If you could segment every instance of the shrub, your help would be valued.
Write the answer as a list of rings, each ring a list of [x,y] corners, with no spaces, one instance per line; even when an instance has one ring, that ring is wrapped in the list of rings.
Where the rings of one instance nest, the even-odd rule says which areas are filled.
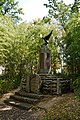
[[[0,77],[0,94],[3,94],[9,92],[9,91],[18,87],[20,83],[20,81],[17,77],[13,79],[6,78],[4,77]],[[1,80],[1,78],[2,78],[2,79]]]
[[[79,78],[78,76],[76,80],[74,80],[73,84],[74,92],[79,98],[80,96],[80,75]]]

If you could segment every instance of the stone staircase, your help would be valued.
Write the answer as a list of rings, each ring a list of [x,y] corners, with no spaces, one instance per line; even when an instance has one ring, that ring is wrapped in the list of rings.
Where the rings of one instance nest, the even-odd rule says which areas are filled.
[[[47,73],[46,75],[44,74],[39,75],[41,76],[42,82],[41,92],[44,94],[57,94],[68,93],[66,92],[70,91],[70,79],[66,79],[58,76],[55,76],[51,74],[48,75]]]
[[[12,105],[18,107],[22,109],[24,109],[28,110],[32,107],[37,103],[39,102],[42,97],[43,99],[43,95],[39,94],[29,93],[26,92],[21,90],[22,91],[15,92],[15,94],[11,96],[10,97],[10,98],[5,100],[4,102],[7,104]]]
[[[34,80],[31,83],[31,85],[29,82],[29,79],[28,78],[23,80],[22,80],[21,84],[20,89],[17,93],[16,91],[15,94],[11,96],[10,97],[10,98],[4,101],[4,102],[8,104],[13,105],[22,109],[26,109],[28,110],[41,100],[44,96],[44,94],[51,94],[55,95],[53,94],[59,95],[67,92],[70,91],[70,80],[66,79],[64,79],[58,76],[58,77],[51,74],[39,74],[38,77],[33,77],[35,78],[30,80]],[[39,80],[43,81],[39,84],[41,84],[41,88],[39,90],[38,87]],[[29,84],[30,84],[30,88],[29,85]],[[31,91],[32,89],[32,93]],[[41,79],[38,79],[39,78]],[[39,92],[36,92],[37,91]]]
[[[48,74],[44,75],[45,74],[41,75],[40,75],[42,80],[42,84],[41,91],[43,94],[52,94],[52,93],[56,94],[57,92],[57,82],[55,81],[56,79],[57,78],[51,75],[46,75]]]

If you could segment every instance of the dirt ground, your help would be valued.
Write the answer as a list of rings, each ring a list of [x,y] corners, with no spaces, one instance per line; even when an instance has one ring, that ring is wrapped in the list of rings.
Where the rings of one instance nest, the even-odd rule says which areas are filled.
[[[71,93],[65,94],[61,96],[51,95],[47,95],[37,104],[32,108],[27,111],[28,110],[22,110],[18,108],[11,106],[7,106],[9,105],[4,104],[4,102],[3,102],[5,99],[10,97],[10,95],[14,94],[15,90],[14,92],[11,92],[3,95],[3,96],[0,100],[0,120],[50,120],[50,119],[42,119],[47,115],[45,114],[48,114],[51,110],[51,113],[53,111],[54,113],[55,109],[56,111],[55,115],[56,114],[58,113],[58,109],[61,109],[58,107],[65,106],[61,108],[64,110],[66,105],[67,110],[68,109],[70,109],[70,107],[74,107],[75,112],[77,108],[79,112],[80,108],[80,100],[76,98],[77,97],[73,94],[75,93]],[[74,119],[73,117],[73,120],[80,120],[78,115],[78,119]],[[52,115],[50,116],[53,116],[53,113],[50,114]],[[52,117],[51,119],[52,120],[53,120]]]

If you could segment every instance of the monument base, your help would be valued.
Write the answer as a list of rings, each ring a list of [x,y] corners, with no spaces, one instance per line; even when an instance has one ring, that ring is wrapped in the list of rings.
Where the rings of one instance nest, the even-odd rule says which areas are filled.
[[[22,79],[21,84],[21,90],[25,91],[29,93],[33,93],[38,94],[40,93],[40,89],[42,82],[42,81],[39,75],[37,74],[30,74],[32,75],[28,75],[26,79]]]
[[[39,71],[40,75],[42,72],[44,74],[48,74],[51,69],[51,57],[49,48],[47,46],[43,45],[40,50],[39,57]]]

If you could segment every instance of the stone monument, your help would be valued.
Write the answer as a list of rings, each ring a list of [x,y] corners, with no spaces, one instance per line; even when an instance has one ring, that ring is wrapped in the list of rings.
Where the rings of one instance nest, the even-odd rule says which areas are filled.
[[[47,46],[43,45],[40,50],[39,55],[39,73],[41,73],[48,74],[51,69],[51,57],[49,48]]]
[[[39,56],[39,73],[48,74],[51,70],[51,57],[49,48],[47,46],[48,42],[53,30],[46,36],[41,38],[44,40],[44,43],[40,49]]]
[[[52,30],[48,35],[42,38],[44,41],[44,43],[40,49],[39,54],[39,74],[34,73],[36,74],[29,74],[26,78],[22,78],[21,85],[21,90],[23,90],[29,93],[34,93],[39,94],[41,85],[42,85],[42,80],[40,74],[45,74],[45,75],[49,73],[51,69],[51,57],[49,48],[47,47],[48,41],[52,33]]]

